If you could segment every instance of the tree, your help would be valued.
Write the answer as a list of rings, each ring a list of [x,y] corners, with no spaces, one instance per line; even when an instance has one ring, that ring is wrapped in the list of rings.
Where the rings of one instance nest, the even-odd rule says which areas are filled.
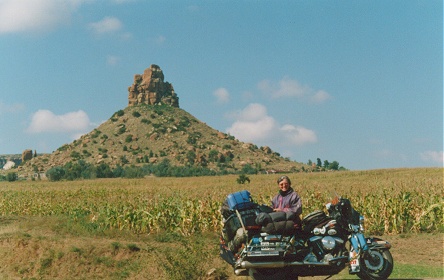
[[[316,163],[317,167],[322,167],[322,163],[320,158],[317,158],[317,165]]]
[[[250,164],[245,164],[242,168],[241,173],[246,174],[257,174],[257,169],[253,168]]]
[[[328,160],[324,160],[324,165],[323,165],[325,169],[329,169],[329,166],[330,164]]]
[[[114,170],[113,168],[113,177],[120,178],[118,177],[123,177],[125,172],[124,171],[123,167],[119,165],[118,164]]]
[[[46,172],[46,175],[50,182],[51,181],[60,181],[63,177],[65,174],[65,170],[61,167],[57,166],[50,169]]]
[[[329,169],[334,170],[339,170],[339,162],[335,161],[331,162],[329,165]]]
[[[110,178],[114,177],[114,174],[108,164],[102,162],[98,167],[97,165],[96,174],[97,178]]]

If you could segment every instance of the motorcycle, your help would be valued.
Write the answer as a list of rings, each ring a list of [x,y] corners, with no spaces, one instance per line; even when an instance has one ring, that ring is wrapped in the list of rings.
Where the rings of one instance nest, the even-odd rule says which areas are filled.
[[[248,275],[253,279],[296,279],[300,276],[331,276],[337,274],[347,267],[350,274],[355,274],[362,279],[380,280],[388,278],[392,272],[394,263],[390,252],[391,244],[377,237],[364,237],[364,218],[351,205],[350,200],[346,198],[336,197],[326,205],[327,213],[320,210],[312,212],[300,220],[288,213],[280,212],[275,212],[269,207],[254,203],[248,191],[245,190],[228,195],[222,207],[223,225],[222,233],[220,237],[220,256],[234,268],[234,273],[239,276]]]

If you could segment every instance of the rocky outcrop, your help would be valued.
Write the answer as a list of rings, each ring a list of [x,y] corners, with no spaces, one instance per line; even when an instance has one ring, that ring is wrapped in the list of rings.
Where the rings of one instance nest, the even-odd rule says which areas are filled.
[[[24,162],[28,160],[30,160],[34,157],[33,156],[32,150],[28,149],[26,150],[24,150],[22,154],[22,162]]]
[[[141,76],[139,73],[134,76],[134,82],[128,89],[128,106],[132,106],[140,104],[146,104],[150,105],[161,104],[167,104],[174,107],[179,107],[179,99],[171,83],[164,82],[164,75],[159,66],[152,64],[149,69],[148,67]]]
[[[15,162],[8,160],[4,166],[3,165],[3,170],[9,170],[15,167]]]

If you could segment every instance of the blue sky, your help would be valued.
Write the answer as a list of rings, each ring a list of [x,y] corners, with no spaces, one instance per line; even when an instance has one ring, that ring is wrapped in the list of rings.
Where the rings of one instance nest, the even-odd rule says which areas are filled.
[[[217,130],[229,133],[242,141],[270,147],[285,157],[301,162],[321,160],[338,161],[342,166],[354,170],[405,167],[443,166],[443,1],[231,1],[43,0],[0,0],[0,154],[14,154],[30,148],[40,153],[48,153],[90,131],[109,118],[115,112],[127,106],[128,90],[135,74],[140,74],[153,63],[159,65],[179,96],[180,107]]]

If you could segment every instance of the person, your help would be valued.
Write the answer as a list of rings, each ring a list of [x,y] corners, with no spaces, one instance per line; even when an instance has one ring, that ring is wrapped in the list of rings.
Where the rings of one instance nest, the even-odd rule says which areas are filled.
[[[302,202],[298,194],[291,186],[291,179],[287,176],[280,176],[277,181],[279,188],[279,193],[273,197],[272,202],[272,207],[274,212],[293,212],[300,221],[300,216],[302,213]]]

